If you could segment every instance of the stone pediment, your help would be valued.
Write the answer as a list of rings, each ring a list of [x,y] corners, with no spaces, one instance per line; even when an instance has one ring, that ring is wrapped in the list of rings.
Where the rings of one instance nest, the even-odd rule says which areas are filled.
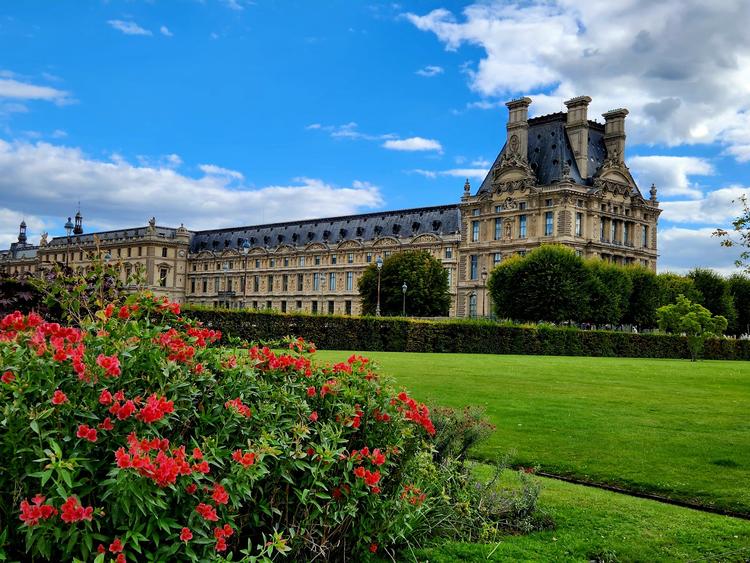
[[[375,240],[372,246],[375,247],[387,247],[400,245],[400,241],[393,237],[382,237]]]
[[[435,235],[427,233],[421,234],[413,238],[411,242],[415,243],[440,242],[441,239]]]
[[[320,250],[324,251],[328,250],[329,247],[325,244],[318,242],[314,242],[316,243],[309,243],[309,244],[305,246],[305,250],[310,251]]]
[[[349,248],[354,249],[358,249],[362,247],[363,246],[361,242],[357,241],[349,240],[346,241],[343,241],[337,245],[338,250],[339,249],[345,249]]]

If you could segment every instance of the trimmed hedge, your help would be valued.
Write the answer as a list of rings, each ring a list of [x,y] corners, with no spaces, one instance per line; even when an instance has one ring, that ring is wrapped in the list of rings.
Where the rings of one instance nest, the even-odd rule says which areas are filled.
[[[225,334],[251,341],[268,341],[290,336],[302,336],[322,349],[373,351],[471,353],[585,356],[669,358],[691,358],[686,337],[664,334],[638,334],[604,331],[587,331],[565,328],[505,326],[490,322],[459,320],[443,322],[381,317],[362,317],[292,314],[256,311],[235,311],[216,309],[186,309],[185,314],[221,331]],[[703,359],[738,360],[750,360],[750,340],[711,339],[706,342]]]

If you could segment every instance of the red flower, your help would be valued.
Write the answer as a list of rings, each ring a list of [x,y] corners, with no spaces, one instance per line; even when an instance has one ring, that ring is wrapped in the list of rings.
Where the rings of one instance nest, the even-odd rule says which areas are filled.
[[[68,398],[66,394],[57,388],[54,393],[51,402],[55,405],[59,405],[68,402]]]
[[[123,545],[120,539],[116,538],[110,545],[109,547],[109,551],[113,553],[119,553],[123,551]]]
[[[32,500],[33,505],[26,500],[21,501],[20,506],[21,513],[20,518],[26,525],[30,527],[38,524],[40,520],[46,520],[58,514],[57,509],[51,505],[43,504],[46,498],[38,493]]]
[[[212,497],[214,501],[218,504],[227,504],[229,500],[229,496],[225,488],[221,484],[216,484],[214,487]]]
[[[126,557],[123,553],[119,553],[115,561],[117,563],[126,563]]]
[[[307,388],[307,395],[311,397],[315,396],[316,394],[316,388],[313,386],[311,386]]]
[[[363,466],[359,466],[355,468],[353,472],[356,477],[360,478],[364,478],[365,476],[365,469]]]
[[[99,428],[103,430],[111,431],[114,427],[110,417],[106,417],[103,421],[103,422],[98,425]]]
[[[199,460],[203,459],[203,455],[200,449],[196,447],[196,448],[193,449],[193,458],[197,460]]]
[[[210,521],[218,521],[218,516],[214,507],[210,505],[204,503],[200,503],[196,508],[196,510],[205,520]]]
[[[240,449],[233,451],[232,458],[236,461],[242,465],[246,468],[254,464],[255,462],[255,452],[249,452],[243,453]]]
[[[164,396],[160,397],[155,394],[153,394],[146,399],[146,404],[136,416],[137,419],[147,423],[152,423],[158,421],[166,415],[174,411],[174,405],[173,401],[167,401]]]
[[[226,409],[231,409],[235,411],[239,414],[246,417],[250,417],[252,414],[251,409],[247,406],[243,404],[242,400],[239,397],[234,399],[226,401],[225,406]]]
[[[226,540],[223,537],[218,539],[215,548],[216,551],[221,552],[225,551],[227,548]]]
[[[119,311],[117,316],[121,319],[128,319],[130,316],[130,312],[128,307],[126,306],[122,306]]]
[[[309,418],[312,422],[316,422],[318,419],[318,415],[317,411],[313,411],[309,416]]]
[[[84,520],[91,521],[93,516],[93,507],[83,507],[76,497],[70,495],[61,507],[61,519],[67,523],[72,523]]]
[[[186,542],[190,541],[193,537],[193,535],[191,531],[188,527],[183,527],[179,536],[181,541]]]
[[[15,375],[10,371],[5,371],[1,377],[0,376],[0,381],[2,381],[2,383],[9,384],[15,379]]]
[[[85,424],[80,424],[76,436],[87,440],[91,442],[97,442],[97,429],[92,428]]]
[[[188,494],[193,494],[195,493],[197,489],[197,485],[194,483],[190,483],[185,489]]]
[[[370,552],[375,553],[377,552],[378,546],[376,543],[372,543],[369,548]]]
[[[97,552],[101,554],[106,554],[106,549],[104,545],[103,544],[99,544],[97,548]]]
[[[386,456],[378,449],[374,449],[371,457],[371,461],[374,465],[378,466],[384,464],[386,460]]]
[[[113,399],[111,392],[107,389],[106,388],[101,391],[99,398],[99,403],[103,405],[109,405],[112,403]]]
[[[116,355],[108,356],[101,354],[100,353],[96,360],[96,363],[105,370],[105,374],[112,377],[119,377],[121,374],[121,370],[119,360]]]
[[[210,468],[208,462],[204,461],[201,462],[193,465],[192,468],[195,471],[200,473],[207,474],[210,472]]]
[[[105,317],[108,319],[112,316],[115,306],[111,303],[106,306],[106,307],[104,311]]]

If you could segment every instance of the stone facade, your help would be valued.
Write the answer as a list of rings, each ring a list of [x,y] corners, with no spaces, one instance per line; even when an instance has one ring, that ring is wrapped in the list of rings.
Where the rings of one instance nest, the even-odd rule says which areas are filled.
[[[506,257],[524,253],[544,243],[567,244],[583,257],[599,258],[620,264],[639,264],[655,270],[657,258],[657,223],[660,212],[654,185],[645,200],[624,163],[626,109],[605,112],[603,125],[587,118],[590,97],[582,96],[565,102],[569,111],[528,119],[529,97],[508,102],[507,141],[478,190],[474,194],[467,179],[460,204],[205,231],[161,227],[152,219],[146,227],[84,234],[80,214],[70,236],[41,239],[39,246],[27,244],[25,223],[21,225],[18,242],[0,253],[0,272],[11,275],[36,274],[58,262],[83,271],[95,255],[119,263],[124,281],[133,270],[143,271],[143,286],[179,302],[234,308],[271,308],[285,312],[300,311],[357,315],[361,310],[356,283],[364,270],[378,257],[408,249],[426,249],[442,261],[448,273],[452,302],[450,316],[479,316],[489,314],[491,307],[486,294],[486,278],[489,271]]]

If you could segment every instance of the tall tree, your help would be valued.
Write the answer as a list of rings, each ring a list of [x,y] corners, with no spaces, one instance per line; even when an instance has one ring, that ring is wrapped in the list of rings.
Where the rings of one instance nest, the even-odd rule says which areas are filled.
[[[732,327],[736,319],[736,313],[732,297],[727,280],[715,271],[703,268],[695,268],[687,275],[693,282],[701,297],[696,301],[705,307],[715,315],[724,316]]]
[[[656,310],[660,304],[660,287],[655,273],[649,269],[639,266],[630,266],[624,270],[630,278],[632,287],[627,309],[623,318],[624,322],[642,327],[649,328],[655,327],[657,323]]]
[[[448,284],[448,275],[440,260],[434,257],[427,250],[397,252],[384,260],[380,274],[380,306],[382,315],[401,315],[404,302],[403,283],[407,286],[405,298],[407,316],[447,316],[450,308],[450,298]],[[358,283],[358,288],[362,301],[363,313],[367,315],[375,315],[378,297],[378,270],[374,262],[364,272]]]
[[[518,302],[515,296],[516,280],[517,272],[524,262],[524,258],[518,255],[514,255],[502,261],[501,263],[491,270],[487,283],[487,289],[490,296],[495,315],[499,318],[510,319],[517,319]]]
[[[659,302],[660,306],[676,303],[678,295],[682,295],[693,302],[699,302],[702,298],[693,281],[691,278],[670,272],[667,272],[656,275],[660,290],[660,297]]]
[[[728,280],[729,291],[733,299],[736,315],[734,323],[729,327],[728,332],[734,335],[750,334],[750,278],[743,274],[734,274]]]
[[[597,324],[617,324],[622,321],[628,309],[628,305],[633,287],[631,279],[626,273],[623,268],[600,260],[592,260],[584,262],[590,275],[588,288],[589,306],[587,320]]]

